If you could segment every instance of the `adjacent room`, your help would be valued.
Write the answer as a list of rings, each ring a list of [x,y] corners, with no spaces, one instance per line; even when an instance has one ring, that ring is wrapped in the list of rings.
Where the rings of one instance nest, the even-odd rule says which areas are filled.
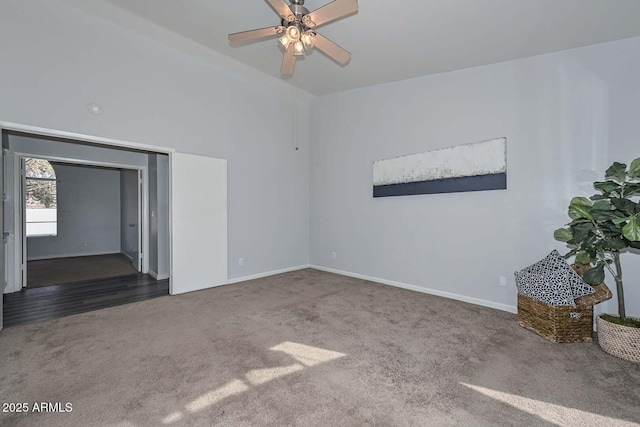
[[[78,141],[4,131],[5,198],[3,211],[7,236],[6,253],[6,281],[3,319],[5,325],[21,324],[55,318],[168,294],[168,157],[161,154],[88,145]]]
[[[0,115],[4,245],[0,245],[3,299],[0,328],[0,426],[352,426],[640,426],[640,119],[640,2],[633,0],[507,0],[388,2],[345,0],[158,1],[150,0],[4,0],[0,2]]]
[[[25,222],[27,262],[25,287],[32,288],[138,274],[140,265],[138,248],[139,234],[138,172],[129,170],[105,168],[78,164],[50,162],[44,159],[25,158]]]

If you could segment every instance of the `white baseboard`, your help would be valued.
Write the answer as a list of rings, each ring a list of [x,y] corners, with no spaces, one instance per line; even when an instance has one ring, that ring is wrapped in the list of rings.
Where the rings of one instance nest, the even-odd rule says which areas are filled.
[[[148,274],[156,280],[164,280],[169,278],[169,274],[168,273],[160,274],[150,269],[149,268]]]
[[[310,268],[341,275],[369,281],[401,288],[419,292],[443,297],[469,303],[513,313],[517,313],[517,307],[511,305],[503,304],[444,291],[416,286],[394,281],[358,274],[316,265],[310,265]]]
[[[52,255],[35,257],[31,257],[26,260],[31,261],[49,259],[67,258],[74,257],[91,256],[108,255],[117,254],[121,252],[115,252],[111,251],[107,252],[101,251],[103,252],[92,252],[74,253],[68,254]]]
[[[124,255],[129,261],[133,263],[133,259],[132,256],[131,256],[125,252],[121,251],[120,254]]]
[[[302,265],[283,269],[266,272],[253,275],[230,279],[227,282],[227,284],[231,284],[257,279],[275,275],[295,271],[304,269],[312,267],[308,264]]]

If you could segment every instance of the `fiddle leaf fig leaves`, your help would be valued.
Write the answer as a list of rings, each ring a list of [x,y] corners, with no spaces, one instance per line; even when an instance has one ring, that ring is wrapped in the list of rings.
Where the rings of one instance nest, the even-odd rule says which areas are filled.
[[[636,159],[632,161],[629,167],[628,175],[631,177],[636,178],[640,178],[640,158],[636,158]]]
[[[618,210],[629,216],[633,215],[635,211],[636,207],[636,203],[628,199],[622,198],[611,198],[611,204]]]
[[[627,222],[627,218],[621,217],[619,217],[612,220],[612,222],[617,226],[621,226],[619,225],[624,224]]]
[[[608,200],[597,200],[593,205],[593,210],[609,210],[613,209],[612,203]]]
[[[555,230],[554,234],[554,238],[559,241],[563,242],[567,242],[571,240],[573,238],[573,234],[570,229],[560,228],[562,229]]]
[[[634,216],[629,221],[622,229],[622,233],[625,238],[631,241],[640,241],[640,225],[638,222],[638,217]]]
[[[570,217],[575,219],[578,218],[593,219],[591,212],[592,206],[592,202],[588,199],[584,197],[574,197],[571,202],[569,208],[569,213]]]
[[[627,176],[626,169],[628,165],[618,162],[614,162],[612,166],[605,172],[605,178],[613,178],[620,182],[624,182]]]
[[[624,187],[624,196],[626,197],[630,197],[640,195],[640,183],[627,183]]]
[[[611,238],[603,240],[604,246],[612,250],[621,250],[627,247],[627,243],[622,239],[618,238]]]
[[[570,250],[564,258],[576,257],[574,262],[593,266],[583,275],[583,280],[593,286],[605,281],[605,266],[612,273],[618,289],[622,290],[621,252],[625,252],[630,248],[640,250],[640,181],[640,158],[636,158],[628,167],[623,163],[615,162],[605,171],[605,181],[595,182],[593,186],[599,193],[588,197],[574,197],[569,204],[568,213],[572,220],[565,227],[554,231],[554,238],[559,241],[566,242]],[[618,292],[619,316],[624,319],[625,315],[623,292]]]
[[[590,255],[585,252],[581,252],[576,255],[576,262],[582,264],[589,264],[591,263],[591,259]]]
[[[612,193],[618,193],[621,189],[621,185],[613,181],[606,181],[602,182],[595,182],[594,185],[595,188],[603,192],[605,196],[609,196]]]
[[[581,223],[570,227],[571,232],[573,237],[567,242],[570,244],[585,244],[587,240],[594,235],[592,231],[594,227],[592,223],[586,222],[588,223]]]
[[[583,280],[587,283],[591,285],[596,285],[602,283],[604,280],[604,264],[598,264],[596,267],[592,268],[586,272],[583,277]]]

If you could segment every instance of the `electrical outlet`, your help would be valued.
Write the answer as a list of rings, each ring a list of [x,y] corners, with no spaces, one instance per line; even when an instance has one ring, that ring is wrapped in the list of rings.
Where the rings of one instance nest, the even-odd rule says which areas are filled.
[[[88,242],[84,241],[86,242],[83,242],[83,246],[86,247],[88,247]]]
[[[331,254],[331,258],[333,259],[337,259],[337,255],[335,251],[332,251]]]
[[[238,264],[239,266],[243,266],[244,264],[244,258],[242,257],[241,256],[238,260]]]
[[[507,285],[507,280],[506,276],[500,276],[499,279],[499,285],[502,287],[506,287]]]

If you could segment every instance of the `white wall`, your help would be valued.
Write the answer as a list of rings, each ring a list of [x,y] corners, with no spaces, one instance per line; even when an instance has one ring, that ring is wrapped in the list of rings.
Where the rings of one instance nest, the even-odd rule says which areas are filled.
[[[169,203],[168,155],[159,154],[149,154],[149,267],[151,274],[155,275],[158,279],[169,278]]]
[[[218,65],[184,54],[70,6],[58,0],[5,0],[0,3],[0,51],[3,65],[0,69],[0,120],[166,147],[172,147],[182,152],[228,159],[229,279],[307,264],[309,247],[308,206],[308,151],[306,102],[301,102],[298,131],[293,133],[292,93],[257,83]],[[90,115],[86,107],[89,102],[98,102],[105,108],[101,116]],[[244,266],[238,266],[238,257],[244,257]]]
[[[516,306],[516,293],[512,272],[541,258],[554,248],[567,252],[563,244],[555,242],[551,233],[569,220],[566,207],[573,196],[593,194],[592,182],[601,178],[611,160],[629,161],[640,154],[640,121],[636,118],[640,107],[640,38],[563,52],[322,96],[311,101],[311,264],[483,300],[494,306]],[[507,137],[508,165],[508,190],[496,191],[372,199],[372,161],[499,137]],[[640,315],[640,258],[626,257],[628,314]],[[499,276],[508,277],[508,287],[499,287]],[[613,300],[605,308],[616,309]]]
[[[131,259],[135,268],[138,268],[138,256],[139,252],[138,241],[138,236],[140,224],[138,218],[138,171],[130,170],[119,170],[120,178],[120,212],[119,210],[121,228],[120,229],[120,246],[119,251],[123,253]]]
[[[120,252],[120,178],[118,170],[72,165],[53,164],[57,180],[57,236],[52,236],[27,238],[27,260],[99,254],[116,253]]]

